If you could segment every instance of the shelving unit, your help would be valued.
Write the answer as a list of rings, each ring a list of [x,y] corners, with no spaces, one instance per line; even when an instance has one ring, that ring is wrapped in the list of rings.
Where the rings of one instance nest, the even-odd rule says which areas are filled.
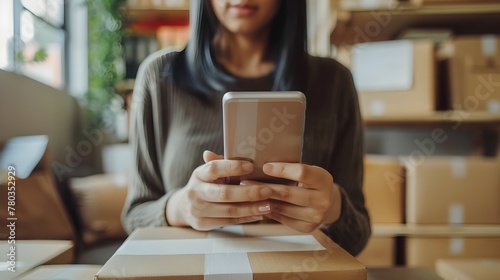
[[[163,48],[181,48],[187,39],[189,31],[189,0],[166,1],[143,0],[139,1],[129,1],[119,9],[123,19],[123,24],[124,36],[122,41],[125,55],[126,79],[135,79],[139,65],[148,55]]]
[[[437,29],[437,34],[443,37],[449,34],[456,35],[469,35],[500,34],[500,1],[477,1],[470,4],[458,1],[442,1],[436,4],[414,4],[430,1],[396,0],[363,1],[347,0],[333,0],[328,5],[327,0],[320,0],[323,10],[328,10],[329,16],[320,18],[316,24],[319,28],[314,29],[313,39],[315,55],[332,56],[335,50],[348,50],[350,45],[398,39],[408,30],[422,30]],[[450,138],[449,142],[440,146],[443,150],[436,152],[457,151],[456,147],[463,144],[464,154],[476,156],[498,157],[500,153],[500,115],[487,112],[445,111],[438,111],[423,115],[413,115],[415,114],[363,117],[363,123],[369,134],[374,140],[373,149],[386,149],[380,152],[399,154],[410,148],[409,155],[416,147],[413,143],[413,134],[418,139],[422,139],[437,129],[443,129]],[[394,245],[394,265],[409,265],[406,253],[408,240],[420,239],[448,239],[468,237],[472,239],[484,238],[496,239],[500,238],[500,225],[472,225],[454,226],[444,225],[374,224],[372,228],[372,235],[379,244],[371,249],[379,253],[387,247],[383,239],[391,239]],[[378,145],[377,141],[387,140],[394,145],[402,139],[411,143],[392,149],[386,145]],[[455,137],[466,137],[466,144]],[[376,4],[368,8],[362,4]]]
[[[450,125],[454,125],[458,123],[469,126],[471,125],[485,127],[500,125],[500,114],[494,114],[486,112],[447,111],[438,111],[431,114],[425,115],[412,115],[390,116],[383,116],[375,117],[371,116],[364,119],[365,125],[373,127],[384,126],[423,126],[444,124],[449,123]]]
[[[185,21],[189,19],[189,7],[185,6],[181,7],[162,8],[154,7],[123,7],[121,11],[124,16],[130,21],[151,20],[162,20],[171,21],[180,20]]]
[[[500,225],[470,225],[456,226],[434,225],[418,225],[396,224],[379,224],[373,225],[372,234],[375,237],[396,237],[407,236],[430,237],[447,237],[451,236],[458,237],[500,237]]]
[[[350,44],[388,40],[396,38],[402,31],[408,28],[429,28],[436,27],[448,29],[452,29],[456,34],[500,33],[498,26],[500,26],[500,3],[466,4],[430,4],[418,6],[410,3],[403,2],[399,4],[384,8],[379,8],[375,10],[369,10],[361,6],[351,6],[347,9],[342,9],[337,12],[337,21],[330,35],[330,40],[332,44],[337,45]]]
[[[127,34],[138,36],[154,36],[157,29],[162,26],[171,25],[176,26],[189,24],[189,5],[185,4],[186,5],[168,7],[162,6],[124,6],[120,9],[123,16],[124,27]]]

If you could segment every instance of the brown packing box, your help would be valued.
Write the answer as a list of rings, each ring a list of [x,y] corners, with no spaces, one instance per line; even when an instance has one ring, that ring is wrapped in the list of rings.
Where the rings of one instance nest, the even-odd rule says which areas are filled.
[[[145,228],[134,231],[125,242],[97,274],[95,279],[196,279],[235,279],[245,273],[252,274],[254,280],[273,279],[291,279],[299,275],[311,279],[366,279],[366,267],[334,243],[320,231],[315,231],[314,236],[301,234],[281,225],[268,225],[249,225],[226,227],[223,231],[201,232],[186,228],[171,227]]]
[[[363,188],[366,206],[370,215],[370,219],[373,224],[388,223],[404,223],[404,169],[401,163],[397,158],[381,156],[374,156],[370,155],[365,157],[364,166],[364,184]]]
[[[87,245],[108,239],[125,239],[127,235],[123,228],[121,221],[121,213],[126,199],[128,178],[125,174],[102,174],[79,178],[74,178],[70,180],[70,188],[75,198],[82,225],[82,239]]]
[[[378,116],[393,116],[413,114],[428,114],[434,112],[437,106],[436,81],[436,63],[434,45],[432,41],[423,40],[413,42],[413,79],[411,88],[409,90],[395,91],[364,91],[358,88],[360,106],[363,117]],[[361,45],[355,45],[352,49],[352,57],[353,61],[366,47]],[[372,57],[379,63],[384,63],[384,57]],[[353,75],[357,74],[353,67]],[[364,63],[371,63],[374,61],[367,61]],[[368,43],[372,45],[378,43]]]
[[[410,224],[500,224],[500,160],[477,157],[426,157],[418,161],[404,160],[407,169],[406,184],[406,222]]]
[[[434,270],[437,259],[452,259],[475,258],[500,258],[500,237],[496,238],[486,237],[452,237],[448,238],[416,237],[409,237],[406,241],[406,265],[412,267],[426,267]]]
[[[476,36],[472,37],[459,37],[443,45],[440,51],[440,56],[445,58],[447,61],[450,97],[450,107],[457,110],[476,111],[488,111],[492,113],[500,113],[500,37],[488,36]]]
[[[0,208],[1,229],[11,225],[15,232],[15,239],[28,239],[75,240],[75,233],[69,217],[64,207],[56,186],[50,165],[52,161],[48,149],[48,137],[43,135],[37,136],[26,136],[9,139],[0,149],[0,167],[2,174],[0,178],[0,199],[2,206],[10,203],[12,208],[4,207]],[[0,239],[10,239],[13,231],[0,231]]]
[[[436,262],[436,270],[439,276],[440,276],[445,280],[497,280],[500,276],[500,259],[463,259],[457,260],[441,259]]]
[[[396,258],[395,252],[396,254],[395,238],[387,237],[372,237],[365,248],[356,258],[368,268],[373,268],[394,267]]]
[[[72,241],[48,240],[16,240],[15,243],[10,244],[6,241],[0,241],[0,253],[4,258],[6,267],[0,271],[0,279],[5,280],[12,279],[19,276],[25,272],[30,270],[40,265],[47,264],[68,264],[72,262],[74,258],[74,250]],[[13,265],[15,265],[15,273],[7,269]],[[14,255],[11,250],[13,246],[15,246]],[[14,258],[11,257],[12,254]]]
[[[92,279],[102,266],[98,265],[44,265],[36,268],[29,272],[26,273],[21,277],[17,279],[22,280],[28,280],[51,279],[58,279],[62,280],[66,279],[77,280],[87,280]]]

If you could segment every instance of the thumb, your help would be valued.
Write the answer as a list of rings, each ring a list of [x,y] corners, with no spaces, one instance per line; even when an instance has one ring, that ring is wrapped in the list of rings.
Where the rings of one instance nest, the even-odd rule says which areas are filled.
[[[203,154],[203,158],[205,162],[205,163],[215,160],[225,159],[224,158],[222,155],[218,155],[215,153],[211,151],[206,150]]]

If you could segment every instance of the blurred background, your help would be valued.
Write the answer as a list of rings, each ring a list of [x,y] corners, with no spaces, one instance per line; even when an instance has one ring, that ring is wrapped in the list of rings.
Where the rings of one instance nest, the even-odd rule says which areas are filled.
[[[373,225],[373,237],[359,259],[370,268],[421,267],[453,280],[454,270],[470,266],[481,272],[500,267],[500,164],[498,160],[500,116],[500,0],[307,0],[309,52],[313,55],[335,58],[351,70],[356,85],[365,128],[365,179],[364,190]],[[128,112],[138,66],[150,54],[158,50],[183,49],[189,37],[189,0],[2,0],[0,6],[0,140],[0,167],[4,169],[8,158],[16,158],[20,165],[32,166],[19,182],[37,186],[42,185],[55,194],[38,202],[61,217],[53,231],[26,233],[25,239],[65,239],[74,241],[73,254],[68,263],[103,264],[126,237],[119,220],[127,185],[129,167],[128,128]],[[34,205],[32,199],[40,187],[25,194],[26,217]],[[48,175],[49,179],[42,182],[35,178]],[[38,217],[32,217],[32,223],[43,223]],[[41,138],[22,138],[33,135],[46,135]],[[467,259],[465,263],[456,263],[456,259]]]

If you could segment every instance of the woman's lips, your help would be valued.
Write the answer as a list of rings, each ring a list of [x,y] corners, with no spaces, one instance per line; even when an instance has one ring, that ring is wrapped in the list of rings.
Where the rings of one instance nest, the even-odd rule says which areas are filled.
[[[252,14],[256,12],[258,9],[257,7],[253,5],[244,4],[242,5],[231,5],[229,8],[229,10],[233,13],[238,16],[247,16]]]

